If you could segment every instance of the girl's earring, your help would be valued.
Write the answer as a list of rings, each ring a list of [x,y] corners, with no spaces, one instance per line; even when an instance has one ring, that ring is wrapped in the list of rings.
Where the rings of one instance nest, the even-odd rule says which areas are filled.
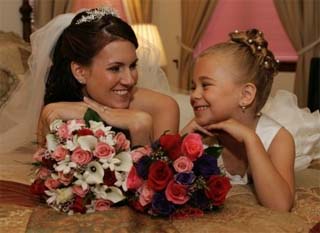
[[[247,106],[241,106],[242,112],[245,113],[246,107]]]

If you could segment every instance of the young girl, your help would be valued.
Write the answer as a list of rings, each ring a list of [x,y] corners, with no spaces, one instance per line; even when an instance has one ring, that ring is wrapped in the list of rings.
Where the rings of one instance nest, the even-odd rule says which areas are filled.
[[[219,142],[224,148],[222,156],[223,165],[226,173],[233,183],[244,184],[248,182],[248,176],[253,180],[255,191],[258,199],[262,205],[276,210],[289,211],[294,203],[294,162],[295,152],[294,141],[290,133],[275,121],[260,112],[270,94],[273,78],[277,73],[278,64],[271,51],[267,47],[268,43],[264,38],[262,32],[254,29],[243,32],[236,31],[230,34],[231,41],[215,45],[202,52],[196,60],[193,77],[193,86],[191,96],[191,103],[196,117],[182,130],[182,134],[195,131],[199,131],[210,137],[216,136]]]

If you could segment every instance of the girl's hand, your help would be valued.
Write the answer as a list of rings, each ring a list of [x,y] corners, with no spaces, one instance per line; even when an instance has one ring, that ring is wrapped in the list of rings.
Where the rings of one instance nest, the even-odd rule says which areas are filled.
[[[89,107],[98,113],[101,118],[109,124],[115,127],[123,129],[129,130],[132,137],[132,141],[134,145],[142,145],[150,143],[153,139],[152,128],[152,118],[148,113],[141,111],[129,109],[115,109],[102,105],[91,99],[87,97],[84,97],[84,101],[87,105]]]
[[[253,136],[255,136],[255,132],[253,130],[237,121],[233,119],[230,119],[217,123],[205,126],[204,128],[212,133],[216,133],[219,135],[224,136],[224,132],[231,136],[237,141],[241,143],[246,143],[244,142]]]
[[[180,134],[182,135],[194,132],[199,132],[197,133],[203,134],[211,137],[215,135],[209,131],[205,128],[200,126],[195,120],[196,119],[192,119],[181,131]]]

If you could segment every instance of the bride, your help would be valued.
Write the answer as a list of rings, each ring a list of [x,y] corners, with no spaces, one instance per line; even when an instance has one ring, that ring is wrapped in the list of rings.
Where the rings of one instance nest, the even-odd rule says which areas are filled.
[[[118,128],[129,131],[133,145],[146,144],[151,142],[165,131],[169,130],[173,133],[178,132],[179,120],[179,108],[174,99],[168,96],[145,88],[137,87],[138,77],[137,67],[142,61],[138,60],[136,50],[138,46],[138,41],[131,27],[110,10],[103,8],[97,8],[84,11],[77,14],[66,14],[58,16],[42,28],[31,35],[32,54],[29,60],[31,75],[23,84],[20,89],[3,110],[1,117],[15,120],[1,135],[0,147],[3,152],[11,150],[30,142],[34,138],[38,126],[37,138],[39,143],[43,143],[44,137],[48,131],[48,125],[55,119],[59,118],[64,120],[82,118],[88,107],[94,110],[109,124]],[[152,75],[159,75],[159,68],[155,61],[147,67],[143,67],[144,73],[149,75],[149,79],[153,79]],[[146,46],[141,57],[147,59],[150,45],[144,42],[142,46]],[[16,107],[22,104],[26,107],[18,115],[14,114]]]

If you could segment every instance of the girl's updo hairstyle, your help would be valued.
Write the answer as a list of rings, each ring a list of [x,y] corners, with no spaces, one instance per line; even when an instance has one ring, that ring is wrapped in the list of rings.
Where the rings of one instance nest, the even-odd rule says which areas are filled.
[[[232,55],[232,60],[238,64],[239,70],[244,70],[244,73],[240,73],[241,82],[251,82],[257,87],[255,112],[258,113],[262,108],[266,102],[271,91],[274,76],[278,73],[278,67],[279,65],[273,54],[268,48],[268,42],[265,40],[262,32],[256,29],[251,29],[246,31],[236,31],[229,34],[231,40],[228,42],[218,44],[211,47],[202,52],[199,57],[202,57],[211,54],[217,53],[221,54]]]
[[[63,32],[59,38],[53,51],[52,62],[52,66],[50,70],[46,84],[46,91],[44,100],[45,104],[62,101],[82,101],[83,97],[82,89],[83,85],[73,76],[70,65],[72,61],[88,67],[92,62],[93,57],[99,53],[107,44],[117,40],[125,40],[129,41],[138,49],[138,42],[134,32],[130,26],[113,13],[102,8],[96,8],[81,12],[74,17],[71,23]]]

